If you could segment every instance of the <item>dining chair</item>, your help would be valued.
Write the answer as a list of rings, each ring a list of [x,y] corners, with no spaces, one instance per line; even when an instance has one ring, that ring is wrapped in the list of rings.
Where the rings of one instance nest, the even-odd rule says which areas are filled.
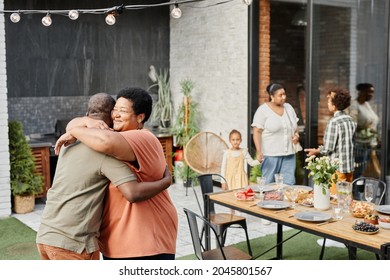
[[[202,260],[251,260],[252,256],[241,250],[233,246],[227,246],[225,247],[221,244],[216,231],[212,225],[203,217],[186,208],[183,208],[185,213],[188,221],[189,227],[194,249],[197,259]],[[198,224],[203,224],[203,226],[209,226],[217,242],[216,248],[207,250],[205,249],[205,245],[202,241],[203,239],[200,233],[199,229]]]
[[[359,201],[366,201],[364,191],[366,184],[372,184],[374,187],[374,196],[372,202],[376,205],[380,205],[381,203],[387,188],[386,183],[379,179],[370,177],[359,177],[352,181],[351,186],[352,184],[352,199]],[[326,243],[326,238],[324,238],[323,243],[321,250],[319,259],[322,260],[325,251]],[[354,247],[348,246],[349,255],[356,254],[356,248]],[[379,257],[377,254],[377,260]]]
[[[372,202],[376,205],[380,205],[385,194],[386,190],[387,187],[385,182],[379,179],[370,177],[359,177],[354,180],[351,184],[352,184],[352,195],[354,200],[362,201],[366,201],[364,194],[364,190],[366,185],[368,184],[372,184],[374,188],[374,196]]]
[[[229,213],[216,213],[214,203],[209,204],[210,213],[209,220],[210,223],[217,233],[220,242],[222,246],[224,246],[226,238],[228,228],[236,227],[242,228],[245,233],[248,251],[248,252],[252,257],[252,252],[248,233],[247,228],[246,218],[241,216]],[[218,177],[226,182],[225,178],[219,174],[205,174],[197,176],[200,184],[203,200],[204,203],[204,195],[210,193],[214,193],[214,182],[213,177]],[[199,204],[201,214],[203,212],[201,208]],[[194,190],[195,195],[196,197],[196,193]],[[201,233],[203,234],[204,229]]]

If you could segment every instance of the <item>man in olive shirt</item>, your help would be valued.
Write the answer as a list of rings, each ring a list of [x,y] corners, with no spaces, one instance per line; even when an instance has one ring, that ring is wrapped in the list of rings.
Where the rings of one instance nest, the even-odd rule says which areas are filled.
[[[107,186],[110,181],[123,192],[136,191],[141,191],[141,197],[137,198],[141,200],[150,198],[168,187],[172,181],[169,172],[165,172],[165,177],[159,181],[138,183],[127,164],[112,157],[94,151],[79,141],[69,146],[61,149],[52,186],[48,191],[46,205],[42,215],[41,222],[37,235],[36,241],[40,255],[42,259],[63,259],[96,260],[100,258],[98,241],[103,205],[103,200]],[[108,125],[112,126],[111,113],[115,101],[109,94],[99,93],[90,98],[87,115],[93,118],[104,120]]]

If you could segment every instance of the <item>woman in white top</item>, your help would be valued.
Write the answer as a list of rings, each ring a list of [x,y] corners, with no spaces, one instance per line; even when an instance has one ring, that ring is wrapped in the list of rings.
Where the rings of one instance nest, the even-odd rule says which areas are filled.
[[[231,145],[231,148],[225,151],[223,157],[221,168],[221,175],[226,179],[227,183],[222,183],[221,185],[222,189],[227,190],[237,189],[242,188],[248,186],[248,176],[246,172],[246,167],[245,162],[251,166],[255,166],[260,164],[259,160],[254,160],[249,153],[247,149],[243,148],[239,148],[242,141],[241,133],[235,129],[230,132],[229,137],[229,141]]]
[[[378,144],[378,138],[377,129],[379,121],[379,117],[375,111],[374,111],[369,102],[374,97],[374,86],[369,83],[361,83],[356,86],[358,93],[357,98],[351,101],[351,105],[349,109],[349,114],[357,124],[356,132],[354,137],[355,143],[355,165],[354,178],[360,177],[369,162],[371,157],[377,160],[375,150]],[[376,170],[375,174],[365,174],[374,177],[379,176],[380,170]],[[379,161],[376,165],[379,167]]]
[[[270,101],[263,104],[258,108],[254,116],[252,125],[253,129],[253,140],[256,148],[258,161],[262,162],[261,168],[262,174],[266,179],[266,183],[275,182],[274,175],[278,173],[283,174],[284,183],[290,185],[295,185],[296,156],[293,144],[299,143],[299,135],[297,129],[297,125],[298,119],[292,106],[286,102],[286,96],[285,89],[279,84],[269,84],[266,89],[270,96]]]

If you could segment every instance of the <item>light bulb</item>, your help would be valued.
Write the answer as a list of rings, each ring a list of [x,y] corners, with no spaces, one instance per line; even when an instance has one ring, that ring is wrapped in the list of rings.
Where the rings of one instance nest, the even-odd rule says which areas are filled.
[[[42,24],[45,26],[50,26],[52,24],[52,20],[50,14],[47,14],[46,16],[42,18]]]
[[[115,16],[111,13],[109,15],[108,13],[105,19],[106,23],[109,25],[114,25],[116,21],[116,20]]]
[[[76,10],[70,10],[68,14],[68,16],[71,20],[75,20],[78,19],[79,15],[79,12]]]
[[[182,12],[178,6],[178,4],[175,4],[175,7],[172,9],[171,14],[172,18],[179,19],[177,18],[181,18],[182,14]]]
[[[249,6],[250,4],[251,6],[252,1],[253,0],[242,0],[243,3]]]
[[[14,23],[18,23],[20,20],[21,19],[20,14],[15,12],[16,13],[12,13],[10,16],[10,20]]]

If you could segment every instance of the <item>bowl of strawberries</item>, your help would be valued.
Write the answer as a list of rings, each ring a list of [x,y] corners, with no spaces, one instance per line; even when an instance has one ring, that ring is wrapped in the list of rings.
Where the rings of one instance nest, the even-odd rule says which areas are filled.
[[[390,217],[379,217],[378,222],[380,227],[384,228],[385,229],[390,229]]]

